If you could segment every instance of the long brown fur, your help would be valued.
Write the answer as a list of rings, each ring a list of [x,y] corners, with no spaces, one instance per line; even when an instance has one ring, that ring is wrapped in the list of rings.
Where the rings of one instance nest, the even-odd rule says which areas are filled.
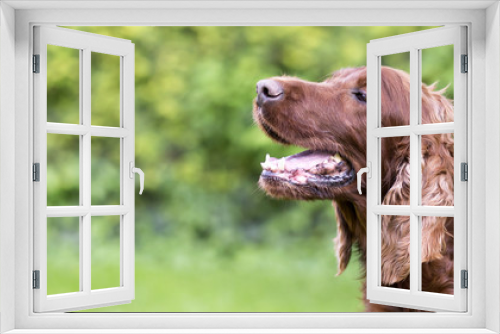
[[[366,67],[342,69],[324,82],[316,83],[285,76],[270,78],[280,83],[284,91],[282,99],[254,105],[254,118],[263,131],[275,140],[283,144],[294,144],[308,149],[338,152],[350,163],[355,172],[366,165],[366,105],[354,97],[355,92],[366,92]],[[342,273],[348,265],[354,247],[358,248],[362,264],[366,267],[366,196],[358,194],[355,183],[342,187],[329,189],[316,195],[309,190],[278,183],[260,182],[261,187],[270,195],[279,198],[304,199],[331,199],[336,212],[338,233],[334,243],[338,262],[338,274]],[[453,294],[453,218],[422,217],[422,291]],[[422,205],[435,206],[453,206],[454,154],[454,140],[451,134],[422,136]],[[382,285],[409,290],[410,248],[409,217],[397,216],[382,216]],[[382,197],[384,205],[408,205],[410,192],[409,137],[385,138],[382,143]],[[382,127],[409,125],[409,74],[399,70],[382,67]],[[453,105],[440,91],[436,91],[434,86],[422,85],[422,124],[453,122]],[[365,299],[365,310],[374,312],[391,311],[405,312],[414,310],[371,304]],[[363,180],[363,194],[366,194],[366,186]]]

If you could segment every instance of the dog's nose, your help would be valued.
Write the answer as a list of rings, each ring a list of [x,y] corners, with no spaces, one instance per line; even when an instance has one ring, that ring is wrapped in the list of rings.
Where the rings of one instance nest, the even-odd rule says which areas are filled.
[[[283,95],[284,92],[283,87],[280,82],[270,79],[266,79],[258,82],[256,87],[257,93],[257,101],[259,105],[260,105],[266,101],[280,99]]]

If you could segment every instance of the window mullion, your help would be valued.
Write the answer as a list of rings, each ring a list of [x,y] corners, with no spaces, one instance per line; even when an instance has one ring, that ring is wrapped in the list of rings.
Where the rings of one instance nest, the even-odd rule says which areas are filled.
[[[414,212],[414,208],[420,204],[420,155],[421,155],[419,135],[415,133],[415,129],[418,125],[420,121],[420,93],[421,89],[420,60],[420,51],[413,47],[410,51],[410,126],[412,130],[410,136],[410,208],[411,206],[410,220],[410,290],[412,294],[419,291],[419,283],[421,275],[420,270],[420,248],[419,223],[420,217]]]
[[[88,132],[81,136],[80,165],[82,175],[81,180],[81,200],[83,206],[89,208],[89,212],[82,217],[80,240],[81,242],[81,253],[80,274],[84,293],[90,293],[91,289],[91,216],[90,212],[91,200],[91,134]],[[81,68],[82,72],[80,84],[81,86],[81,117],[82,125],[88,129],[91,125],[91,50],[87,48],[82,51]]]

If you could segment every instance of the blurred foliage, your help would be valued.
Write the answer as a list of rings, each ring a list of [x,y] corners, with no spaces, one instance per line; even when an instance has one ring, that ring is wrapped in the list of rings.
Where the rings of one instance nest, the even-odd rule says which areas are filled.
[[[136,100],[136,165],[143,169],[146,179],[144,195],[136,197],[136,298],[132,304],[105,308],[100,311],[159,312],[244,311],[248,312],[285,311],[315,312],[330,311],[361,311],[360,271],[354,258],[346,274],[335,278],[336,265],[331,240],[335,235],[335,216],[329,202],[297,202],[270,199],[258,189],[257,182],[266,153],[278,157],[296,153],[302,148],[281,146],[272,142],[254,125],[251,114],[256,82],[267,77],[285,74],[320,82],[340,68],[362,66],[366,64],[366,45],[369,40],[426,29],[422,27],[71,27],[79,30],[131,40],[135,44]],[[92,55],[92,124],[116,126],[116,89],[119,79],[114,56]],[[49,58],[49,69],[55,68],[48,95],[52,99],[48,113],[55,115],[52,121],[74,122],[73,112],[75,73],[75,57],[71,51],[55,52]],[[92,162],[92,186],[103,188],[92,192],[92,204],[106,203],[116,187],[115,173],[120,169],[110,145],[103,147],[93,141],[92,145],[99,159]],[[64,183],[67,166],[78,164],[78,155],[65,153],[68,164],[57,164],[57,170],[50,170],[55,189],[49,185],[49,194],[55,203],[64,203],[70,185],[78,195],[78,182]],[[431,71],[451,65],[425,57],[423,79],[428,83],[427,67]],[[404,69],[404,60],[395,60],[389,65]],[[67,147],[62,138],[53,149]]]
[[[47,219],[47,264],[47,292],[49,295],[54,294],[76,292],[80,290],[79,277],[80,272],[79,265],[79,226],[79,217],[51,217]]]
[[[120,205],[120,154],[121,146],[119,138],[91,137],[91,205]]]
[[[91,289],[97,289],[110,288],[120,286],[120,216],[93,216],[91,219]]]
[[[47,206],[77,206],[80,204],[79,193],[79,176],[79,136],[73,135],[47,134]]]
[[[79,109],[80,105],[79,93],[80,67],[79,61],[80,57],[80,51],[76,49],[72,49],[53,45],[47,45],[47,121],[52,122],[78,124],[80,119]]]
[[[92,70],[91,75],[91,124],[99,126],[107,126],[120,127],[120,57],[115,55],[111,55],[94,52],[91,52],[91,66]]]

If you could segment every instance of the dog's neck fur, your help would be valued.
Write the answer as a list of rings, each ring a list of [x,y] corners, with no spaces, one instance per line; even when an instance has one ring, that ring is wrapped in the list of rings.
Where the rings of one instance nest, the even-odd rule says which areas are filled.
[[[367,251],[366,242],[366,197],[356,194],[351,196],[356,196],[363,197],[362,200],[351,198],[334,199],[334,206],[337,202],[337,208],[345,218],[345,229],[347,230],[342,232],[350,234],[350,238],[354,247],[356,244],[359,254],[359,258],[365,268],[366,262],[366,249]]]

